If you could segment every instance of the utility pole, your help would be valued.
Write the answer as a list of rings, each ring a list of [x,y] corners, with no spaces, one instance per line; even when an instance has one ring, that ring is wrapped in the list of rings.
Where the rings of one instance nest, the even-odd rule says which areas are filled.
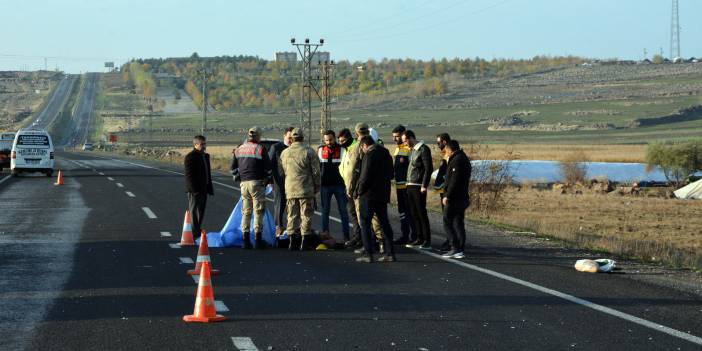
[[[671,28],[670,50],[671,60],[681,57],[680,50],[680,35],[679,12],[679,0],[672,0]]]
[[[203,67],[197,70],[200,75],[201,73],[202,85],[202,120],[201,133],[204,137],[205,131],[207,127],[207,81],[208,77],[212,74],[211,70],[210,70]]]
[[[300,122],[300,126],[306,135],[307,143],[311,143],[312,117],[312,103],[311,98],[313,89],[319,97],[319,93],[313,83],[312,74],[312,59],[318,48],[324,44],[324,39],[320,39],[318,44],[314,43],[311,44],[309,38],[304,39],[304,44],[300,43],[296,43],[296,39],[292,38],[290,41],[292,45],[296,47],[302,58],[303,69],[301,73],[302,83],[300,92],[301,98],[300,111],[301,109]]]
[[[320,134],[322,135],[327,130],[332,129],[331,118],[331,95],[329,90],[331,83],[331,73],[334,66],[334,61],[329,62],[325,61],[323,64],[322,93],[322,104],[320,124]]]

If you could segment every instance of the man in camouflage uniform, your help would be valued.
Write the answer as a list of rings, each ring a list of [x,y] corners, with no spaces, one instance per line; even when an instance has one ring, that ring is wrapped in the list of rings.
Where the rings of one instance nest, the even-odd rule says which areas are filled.
[[[289,250],[307,250],[311,240],[311,222],[314,212],[314,200],[321,187],[321,178],[320,165],[315,151],[302,143],[304,139],[302,130],[296,127],[292,132],[293,143],[281,153],[281,160],[279,164],[279,172],[285,180],[285,191],[287,199],[287,211],[288,215],[287,232],[290,237]]]
[[[265,245],[262,239],[262,233],[265,205],[265,193],[267,184],[271,182],[271,163],[264,147],[260,142],[262,130],[257,127],[251,127],[248,132],[247,141],[235,149],[231,167],[233,177],[240,180],[242,207],[242,219],[241,226],[243,237],[243,249],[251,249],[250,236],[250,228],[252,211],[254,215],[254,231],[255,241],[254,248],[263,249]]]

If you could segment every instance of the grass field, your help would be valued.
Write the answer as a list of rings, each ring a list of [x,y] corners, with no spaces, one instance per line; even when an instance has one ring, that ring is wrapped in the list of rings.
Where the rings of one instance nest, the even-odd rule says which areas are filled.
[[[445,96],[415,99],[393,94],[379,98],[350,97],[334,106],[332,122],[334,130],[364,122],[377,129],[384,140],[390,142],[392,127],[402,123],[433,146],[436,133],[447,132],[465,146],[472,144],[488,145],[488,159],[501,159],[509,149],[521,160],[572,160],[573,155],[581,155],[584,161],[617,162],[643,162],[647,144],[653,141],[682,141],[702,138],[702,119],[647,127],[629,128],[632,119],[668,116],[681,108],[702,104],[702,66],[670,65],[666,67],[604,67],[593,69],[574,68],[512,79],[455,82],[451,93]],[[673,200],[657,197],[623,197],[616,195],[587,194],[575,196],[524,188],[508,190],[506,208],[473,219],[526,230],[568,241],[572,246],[589,248],[679,267],[701,268],[700,254],[702,246],[702,202]],[[285,127],[299,125],[299,115],[288,109],[274,113],[259,111],[208,112],[208,147],[215,168],[225,170],[229,168],[232,147],[242,141],[248,128],[254,125],[264,128],[264,138],[278,138]],[[152,127],[142,118],[129,133],[119,133],[121,141],[185,153],[189,150],[192,136],[200,133],[201,117],[200,113],[180,113],[154,118]],[[526,130],[493,131],[488,129],[494,121],[516,116],[532,125],[576,125],[585,127],[600,123],[614,126],[607,129],[562,131]],[[115,90],[111,96],[105,95],[103,109],[139,110],[138,102]],[[176,154],[165,161],[180,163],[182,158]],[[432,203],[434,211],[439,203]],[[318,140],[315,134],[311,144]]]

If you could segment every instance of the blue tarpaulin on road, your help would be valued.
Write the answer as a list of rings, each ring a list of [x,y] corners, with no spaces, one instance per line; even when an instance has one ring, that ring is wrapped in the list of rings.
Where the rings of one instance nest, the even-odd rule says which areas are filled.
[[[241,229],[242,211],[241,212],[242,202],[240,197],[229,218],[220,232],[213,232],[207,233],[208,247],[239,247],[243,246],[243,237]],[[268,209],[265,209],[263,221],[262,236],[264,241],[271,246],[275,245],[275,222],[272,215]],[[254,238],[253,215],[251,221],[251,227],[250,240],[253,245]],[[270,194],[270,186],[266,192]]]

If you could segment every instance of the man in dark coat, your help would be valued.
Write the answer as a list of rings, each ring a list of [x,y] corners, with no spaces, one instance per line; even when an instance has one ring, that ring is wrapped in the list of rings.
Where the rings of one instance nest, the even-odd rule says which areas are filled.
[[[211,176],[210,158],[206,151],[206,139],[203,135],[198,135],[193,138],[193,150],[185,156],[184,163],[185,182],[188,201],[188,208],[190,212],[192,220],[192,230],[195,236],[201,234],[201,227],[204,215],[208,195],[214,195],[213,186]]]
[[[469,190],[469,186],[471,175],[471,165],[470,160],[461,148],[456,140],[452,140],[447,143],[446,148],[448,157],[444,196],[442,200],[444,206],[443,213],[443,224],[446,232],[451,240],[451,250],[442,256],[447,257],[460,259],[465,257],[465,249],[466,235],[464,223],[465,211],[470,206]]]
[[[431,152],[428,146],[422,141],[417,141],[413,131],[408,130],[403,133],[403,141],[411,148],[411,152],[407,172],[407,192],[410,211],[417,230],[417,241],[405,245],[409,247],[417,247],[424,250],[431,250],[431,234],[429,220],[426,206],[427,190],[433,170]]]
[[[272,145],[269,151],[269,157],[271,164],[273,182],[274,206],[274,218],[276,226],[276,239],[283,233],[287,225],[286,199],[285,190],[284,177],[282,177],[279,171],[278,165],[280,161],[280,155],[292,142],[291,133],[294,127],[289,127],[285,129],[282,141]]]
[[[393,159],[387,149],[376,143],[371,136],[363,136],[359,142],[364,154],[361,163],[361,171],[357,184],[356,193],[359,199],[359,213],[362,230],[362,239],[365,251],[364,256],[358,258],[357,262],[373,263],[373,254],[374,244],[372,240],[372,221],[374,214],[382,228],[383,240],[385,244],[385,254],[378,260],[382,262],[394,262],[395,258],[393,246],[393,232],[387,215],[387,205],[390,201],[391,182],[394,177]]]

